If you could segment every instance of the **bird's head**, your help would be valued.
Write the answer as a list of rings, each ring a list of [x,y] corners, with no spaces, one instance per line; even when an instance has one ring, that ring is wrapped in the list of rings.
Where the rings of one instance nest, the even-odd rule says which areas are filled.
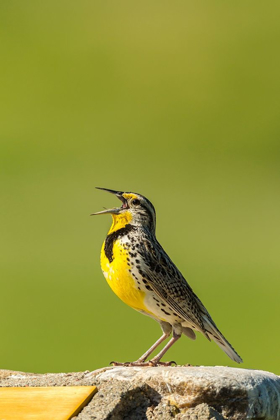
[[[121,207],[117,207],[110,209],[106,209],[102,211],[94,213],[91,215],[111,214],[113,218],[113,224],[110,231],[111,232],[115,231],[129,224],[136,226],[142,226],[148,228],[150,231],[155,232],[156,221],[156,217],[155,208],[149,200],[143,196],[137,193],[116,191],[104,188],[96,187],[99,189],[104,190],[115,195],[122,203]]]

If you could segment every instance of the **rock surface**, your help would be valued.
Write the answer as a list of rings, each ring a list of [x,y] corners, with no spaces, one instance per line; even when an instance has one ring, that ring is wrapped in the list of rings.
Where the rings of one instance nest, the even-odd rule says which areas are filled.
[[[47,374],[34,374],[1,370],[0,375],[0,386],[53,386],[96,385],[98,389],[97,393],[89,403],[74,420],[99,420],[103,419],[122,420],[158,419],[197,420],[221,420],[225,419],[242,420],[247,419],[280,420],[280,377],[268,372],[225,367],[189,367],[177,366],[175,367],[109,367],[90,372]]]

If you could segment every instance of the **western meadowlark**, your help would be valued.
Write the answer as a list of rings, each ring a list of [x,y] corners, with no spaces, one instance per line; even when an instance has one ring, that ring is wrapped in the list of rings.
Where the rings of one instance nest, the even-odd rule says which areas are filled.
[[[218,329],[208,312],[200,300],[195,294],[181,273],[165,252],[157,240],[155,235],[156,219],[156,213],[153,205],[148,199],[141,195],[136,193],[116,191],[97,187],[113,194],[122,201],[122,206],[118,208],[108,209],[92,214],[112,214],[113,223],[103,244],[101,252],[101,268],[106,279],[111,288],[120,299],[134,309],[158,321],[164,334],[135,362],[130,363],[130,365],[157,365],[170,347],[184,334],[193,340],[197,337],[194,331],[199,331],[209,340],[213,339],[222,350],[233,360],[239,364],[243,361]],[[173,336],[164,348],[149,362],[145,362],[152,352],[173,332]],[[116,362],[111,362],[115,364],[123,364]]]

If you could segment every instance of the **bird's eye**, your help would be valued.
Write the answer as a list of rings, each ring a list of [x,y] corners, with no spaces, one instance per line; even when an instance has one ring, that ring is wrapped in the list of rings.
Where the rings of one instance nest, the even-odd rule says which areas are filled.
[[[140,204],[140,200],[136,199],[133,199],[132,202],[132,204],[137,206],[138,205]]]

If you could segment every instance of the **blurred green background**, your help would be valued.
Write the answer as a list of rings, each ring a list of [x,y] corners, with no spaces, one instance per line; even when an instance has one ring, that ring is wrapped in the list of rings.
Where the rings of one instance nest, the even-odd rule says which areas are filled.
[[[119,203],[115,198],[93,188],[97,186],[142,193],[152,201],[157,210],[157,238],[186,277],[211,314],[221,330],[244,359],[242,367],[269,370],[279,374],[280,263],[279,259],[280,215],[279,175],[280,151],[279,95],[280,91],[279,21],[280,3],[275,1],[198,2],[182,1],[140,2],[78,1],[26,1],[2,0],[0,7],[1,78],[0,113],[1,227],[1,295],[0,352],[1,368],[36,372],[90,370],[106,365],[112,360],[124,361],[137,359],[161,334],[158,324],[125,306],[110,290],[99,268],[100,248],[111,222],[110,215],[92,219],[88,214]],[[165,359],[192,364],[237,366],[217,346],[198,334],[196,343],[183,337],[170,351]]]

